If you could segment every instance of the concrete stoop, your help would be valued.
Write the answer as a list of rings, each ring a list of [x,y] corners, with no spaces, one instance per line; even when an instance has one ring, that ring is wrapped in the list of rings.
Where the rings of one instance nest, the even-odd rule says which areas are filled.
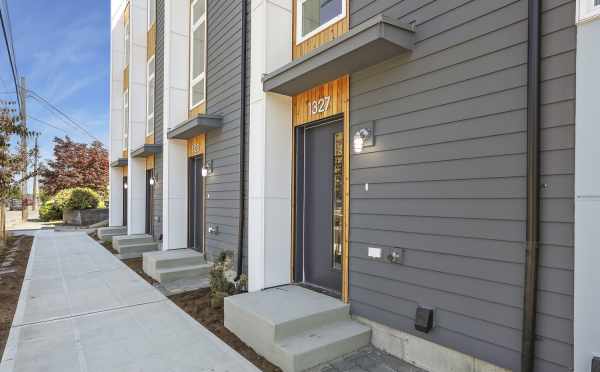
[[[371,332],[370,328],[351,319],[349,312],[349,305],[331,297],[294,285],[269,289],[259,292],[248,293],[225,298],[224,318],[225,326],[247,344],[272,363],[280,367],[286,372],[302,371],[332,360],[357,350],[369,344]]]
[[[113,236],[112,241],[113,248],[118,252],[121,259],[125,259],[142,257],[142,254],[146,252],[157,251],[159,247],[159,243],[153,240],[152,236],[145,234],[138,234],[140,235],[135,235]]]
[[[126,235],[127,233],[127,227],[125,226],[110,226],[108,227],[102,227],[97,229],[97,234],[99,239],[103,241],[112,241],[113,236],[119,236]]]
[[[172,282],[188,279],[196,279],[201,280],[207,278],[213,263],[206,262],[202,254],[190,249],[177,249],[167,251],[149,252],[143,254],[143,269],[145,273],[155,280],[162,284]]]

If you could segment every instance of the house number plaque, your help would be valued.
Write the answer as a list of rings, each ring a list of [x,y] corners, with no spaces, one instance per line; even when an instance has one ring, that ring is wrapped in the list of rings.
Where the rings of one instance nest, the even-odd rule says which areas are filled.
[[[327,111],[329,107],[331,100],[331,96],[326,96],[319,99],[311,101],[308,102],[308,114],[310,115],[314,115],[319,113],[323,113]]]
[[[200,144],[196,143],[194,143],[193,145],[192,143],[191,149],[192,153],[196,154],[200,152]]]

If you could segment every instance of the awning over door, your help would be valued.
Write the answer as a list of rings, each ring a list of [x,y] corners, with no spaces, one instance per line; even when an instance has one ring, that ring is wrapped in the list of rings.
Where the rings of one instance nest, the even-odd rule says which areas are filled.
[[[222,117],[215,115],[205,115],[201,114],[178,125],[167,132],[167,139],[189,139],[213,129],[220,128],[222,127]]]
[[[162,145],[158,144],[145,144],[135,149],[131,152],[131,156],[134,158],[143,158],[151,156],[159,153],[162,152]]]
[[[273,92],[289,96],[295,95],[325,82],[337,79],[341,76],[355,72],[405,52],[413,49],[414,27],[383,15],[378,15],[368,20],[339,37],[317,48],[303,57],[294,61],[263,77],[263,90],[267,92]]]
[[[126,158],[120,158],[116,160],[110,163],[111,168],[112,167],[124,167],[128,166],[128,159]]]

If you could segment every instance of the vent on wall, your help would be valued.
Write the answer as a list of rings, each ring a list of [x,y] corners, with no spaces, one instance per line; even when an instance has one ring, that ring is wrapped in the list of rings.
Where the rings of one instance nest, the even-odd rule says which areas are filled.
[[[421,332],[428,333],[433,327],[433,318],[434,310],[429,308],[418,306],[416,310],[415,323],[415,329]]]

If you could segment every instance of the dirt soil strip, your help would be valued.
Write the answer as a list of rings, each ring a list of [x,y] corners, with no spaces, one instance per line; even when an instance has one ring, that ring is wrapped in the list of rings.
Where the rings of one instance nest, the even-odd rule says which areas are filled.
[[[224,317],[223,308],[216,309],[210,308],[210,293],[209,289],[201,289],[167,297],[172,301],[180,308],[248,360],[261,370],[267,372],[281,372],[281,369],[272,364],[258,354],[224,326]],[[134,258],[121,261],[152,285],[158,283],[143,272],[143,263],[142,258]],[[98,242],[113,254],[117,253],[112,247],[112,243]]]
[[[29,236],[10,237],[7,245],[4,249],[0,249],[0,263],[5,262],[5,258],[11,254],[10,250],[15,250],[13,264],[3,269],[16,270],[13,272],[8,272],[0,275],[0,355],[2,355],[8,338],[14,315],[18,302],[21,289],[25,274],[30,253],[33,241],[33,237]]]

